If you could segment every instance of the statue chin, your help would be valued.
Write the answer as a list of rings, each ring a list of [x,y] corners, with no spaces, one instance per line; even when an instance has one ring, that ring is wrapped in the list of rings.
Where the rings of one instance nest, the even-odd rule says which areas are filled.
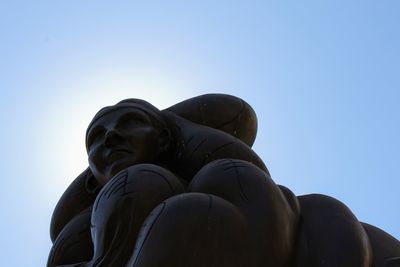
[[[129,158],[119,158],[115,159],[110,163],[109,164],[105,170],[104,173],[98,173],[97,176],[95,171],[94,175],[99,184],[103,186],[106,184],[114,177],[119,173],[124,170],[130,167],[131,166],[140,164],[144,163],[148,163],[146,162],[138,161],[137,159]]]
[[[133,160],[130,160],[121,158],[121,159],[116,160],[110,165],[110,169],[108,177],[108,180],[112,179],[113,177],[121,171],[133,165],[137,164],[137,162]]]

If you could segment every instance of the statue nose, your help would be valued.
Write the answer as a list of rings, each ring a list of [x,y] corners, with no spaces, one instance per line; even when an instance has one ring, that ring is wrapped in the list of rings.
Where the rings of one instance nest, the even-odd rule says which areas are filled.
[[[119,143],[122,139],[122,137],[119,132],[115,129],[111,129],[106,132],[105,137],[104,145],[108,148],[112,147]]]

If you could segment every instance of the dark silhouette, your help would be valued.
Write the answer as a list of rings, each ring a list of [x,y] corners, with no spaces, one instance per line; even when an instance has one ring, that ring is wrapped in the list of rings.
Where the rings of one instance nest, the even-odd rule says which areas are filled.
[[[87,129],[86,138],[89,166],[68,188],[56,206],[51,223],[51,238],[54,244],[49,256],[48,266],[167,267],[198,267],[202,266],[233,267],[385,267],[400,266],[400,242],[380,229],[360,222],[342,202],[327,196],[315,194],[296,197],[289,189],[274,183],[265,165],[251,148],[256,135],[257,121],[253,109],[243,100],[229,95],[209,94],[190,99],[161,111],[145,101],[137,99],[124,100],[113,106],[103,108],[95,116]]]

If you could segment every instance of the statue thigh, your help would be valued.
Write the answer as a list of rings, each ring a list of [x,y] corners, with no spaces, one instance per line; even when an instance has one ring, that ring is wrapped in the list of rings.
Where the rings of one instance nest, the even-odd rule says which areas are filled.
[[[156,206],[166,199],[174,195],[182,193],[184,190],[183,186],[175,175],[162,167],[150,164],[139,164],[130,167],[120,172],[107,183],[99,193],[93,206],[93,210],[91,220],[91,234],[94,246],[94,255],[92,260],[84,266],[125,266],[133,252],[136,238],[141,227],[145,219]]]
[[[189,186],[189,191],[206,193],[218,196],[231,203],[238,209],[245,218],[250,242],[249,244],[255,266],[272,266],[277,267],[289,265],[289,259],[293,252],[298,221],[298,214],[294,207],[290,205],[290,201],[296,201],[294,195],[288,190],[284,194],[267,173],[251,163],[246,161],[233,159],[216,160],[203,167],[193,179]],[[244,266],[252,266],[248,264]]]
[[[245,266],[256,267],[251,262],[249,243],[245,218],[234,205],[219,197],[209,194],[189,192],[171,197],[155,208],[145,222],[139,234],[135,249],[127,267],[188,267],[200,267],[204,266],[215,267],[241,267]]]
[[[193,179],[188,188],[189,193],[178,195],[168,199],[156,208],[147,219],[139,235],[135,251],[127,267],[156,267],[160,266],[171,267],[198,267],[202,266],[229,267],[287,266],[288,260],[294,246],[296,217],[278,186],[274,184],[267,174],[251,163],[239,160],[224,159],[215,161],[205,166]]]

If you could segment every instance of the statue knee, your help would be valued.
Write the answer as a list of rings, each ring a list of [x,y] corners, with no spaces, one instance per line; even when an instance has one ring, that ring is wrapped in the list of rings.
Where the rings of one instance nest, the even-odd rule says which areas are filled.
[[[140,210],[147,210],[150,212],[153,208],[166,199],[172,196],[184,192],[183,186],[179,181],[177,177],[169,171],[159,166],[151,164],[138,164],[125,169],[120,172],[111,179],[102,189],[96,199],[93,208],[92,221],[96,221],[107,220],[115,213],[115,209],[128,209],[127,206],[136,207],[140,207]]]
[[[114,176],[101,190],[94,204],[94,211],[96,211],[101,202],[107,201],[113,198],[146,196],[151,198],[156,196],[162,198],[162,200],[176,194],[184,192],[183,186],[175,175],[169,171],[159,166],[151,164],[137,164],[123,170]],[[152,194],[150,193],[157,193],[158,194]]]
[[[94,245],[94,256],[93,263],[102,262],[103,266],[123,266],[132,251],[139,230],[145,219],[149,214],[159,203],[172,196],[183,192],[183,187],[176,176],[164,168],[151,164],[139,164],[130,167],[120,172],[111,179],[102,189],[97,197],[93,207],[92,222],[92,237]],[[112,250],[119,253],[107,253]]]
[[[282,192],[267,173],[249,162],[235,159],[222,159],[211,162],[200,170],[195,176],[189,186],[189,191],[194,192],[199,192],[216,195],[234,204],[242,213],[245,217],[249,226],[249,230],[253,246],[253,251],[259,251],[257,261],[260,266],[286,266],[294,248],[294,244],[299,218],[299,213],[295,211]]]
[[[260,196],[264,196],[266,192],[275,192],[279,194],[278,198],[283,198],[278,187],[272,180],[268,174],[256,166],[249,162],[235,159],[220,159],[212,162],[203,167],[194,177],[192,181],[189,185],[189,191],[198,192],[202,192],[217,195],[235,204],[247,202],[257,201]]]
[[[205,266],[238,267],[244,266],[255,267],[253,251],[249,245],[247,224],[243,215],[235,206],[221,198],[213,195],[200,193],[186,193],[169,198],[153,210],[144,223],[139,235],[132,258],[127,266],[133,266],[137,267],[146,266],[184,267],[189,266],[196,267]]]

